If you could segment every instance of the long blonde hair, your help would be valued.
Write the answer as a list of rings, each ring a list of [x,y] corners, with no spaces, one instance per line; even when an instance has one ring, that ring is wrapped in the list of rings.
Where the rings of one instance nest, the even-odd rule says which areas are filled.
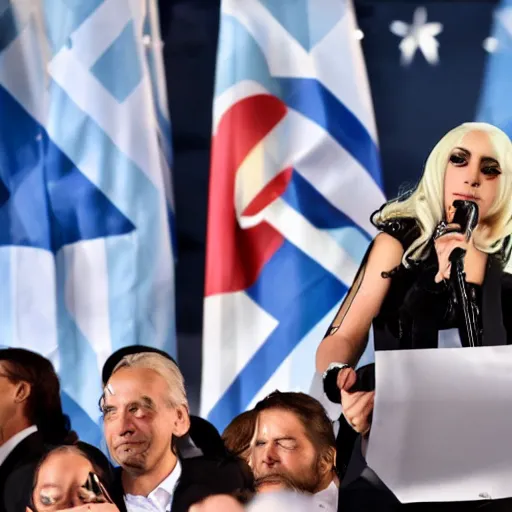
[[[499,182],[497,196],[486,218],[481,220],[474,234],[474,243],[479,250],[489,253],[495,253],[503,249],[505,241],[512,233],[512,144],[508,136],[501,130],[491,124],[470,122],[462,124],[448,132],[436,145],[428,157],[423,175],[417,186],[405,199],[400,197],[387,203],[372,216],[372,222],[378,227],[388,221],[399,218],[415,218],[419,226],[420,235],[404,253],[403,264],[408,267],[408,261],[416,261],[424,259],[428,254],[427,246],[432,237],[437,226],[445,217],[444,200],[444,181],[446,169],[452,150],[457,147],[468,133],[477,131],[487,133],[502,171]]]

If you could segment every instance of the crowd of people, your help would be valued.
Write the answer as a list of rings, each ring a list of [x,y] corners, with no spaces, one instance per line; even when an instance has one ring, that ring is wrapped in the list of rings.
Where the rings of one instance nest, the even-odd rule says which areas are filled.
[[[461,511],[480,510],[491,511],[512,510],[510,499],[448,502],[401,503],[365,461],[376,397],[374,365],[357,366],[372,328],[375,351],[468,347],[512,344],[512,277],[504,270],[510,255],[512,227],[512,143],[506,134],[491,125],[467,122],[444,136],[429,156],[422,179],[413,191],[384,205],[371,219],[381,232],[370,246],[352,285],[317,352],[316,369],[323,377],[324,392],[331,401],[341,403],[342,412],[336,432],[323,406],[308,394],[277,390],[234,419],[221,435],[207,420],[190,415],[184,380],[174,359],[159,350],[139,345],[121,349],[110,356],[102,369],[103,393],[99,400],[110,460],[99,449],[78,440],[61,408],[59,380],[50,362],[39,354],[16,348],[0,349],[0,512],[39,512],[82,508],[91,512],[186,512],[283,510],[361,511],[394,511],[399,509]],[[463,206],[471,213],[464,224]]]
[[[121,349],[109,358],[103,370],[104,391],[99,401],[110,459],[97,448],[78,440],[61,408],[59,381],[51,363],[40,354],[17,348],[0,349],[0,508],[2,512],[52,511],[83,507],[95,512],[132,512],[144,510],[186,512],[194,505],[219,508],[216,502],[202,502],[212,495],[241,507],[253,501],[256,495],[280,489],[310,496],[318,509],[337,510],[339,479],[336,469],[336,443],[331,421],[318,401],[303,393],[274,392],[249,411],[234,419],[221,436],[207,420],[190,415],[183,376],[174,360],[166,354],[153,348],[138,345]]]

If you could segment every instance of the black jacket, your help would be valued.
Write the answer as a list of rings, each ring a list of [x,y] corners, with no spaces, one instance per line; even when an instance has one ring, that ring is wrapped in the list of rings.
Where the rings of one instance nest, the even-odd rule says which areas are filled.
[[[34,472],[40,459],[45,451],[44,443],[40,434],[36,432],[30,435],[15,447],[0,467],[0,512],[25,512],[32,491],[32,487]]]
[[[190,506],[209,496],[217,494],[234,494],[252,492],[253,488],[253,475],[248,465],[240,459],[229,454],[217,430],[207,421],[191,415],[191,426],[190,435],[185,436],[176,442],[182,472],[173,495],[172,512],[188,512]],[[123,497],[124,493],[121,480],[122,468],[115,468],[113,498],[121,512],[126,511]]]
[[[201,456],[187,459],[180,459],[182,471],[173,495],[172,506],[172,512],[188,512],[189,507],[211,495],[220,494],[236,494],[251,491],[253,487],[253,479],[251,471],[244,461],[233,458],[217,458]],[[121,480],[122,468],[117,467],[115,471],[114,490],[112,497],[121,512],[127,512],[123,497],[124,493]]]
[[[174,493],[172,505],[172,512],[188,512],[190,506],[214,494],[234,494],[252,490],[253,486],[252,472],[245,462],[237,458],[217,458],[197,457],[195,458],[181,460],[182,468],[182,473]]]

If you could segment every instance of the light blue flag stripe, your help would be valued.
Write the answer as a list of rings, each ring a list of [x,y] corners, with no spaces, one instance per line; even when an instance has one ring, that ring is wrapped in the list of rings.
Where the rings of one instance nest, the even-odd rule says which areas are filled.
[[[488,55],[482,89],[476,116],[476,120],[491,123],[505,131],[508,135],[512,137],[512,97],[510,91],[510,85],[512,81],[512,0],[502,0],[495,11],[492,35],[497,41],[497,47],[495,52]]]

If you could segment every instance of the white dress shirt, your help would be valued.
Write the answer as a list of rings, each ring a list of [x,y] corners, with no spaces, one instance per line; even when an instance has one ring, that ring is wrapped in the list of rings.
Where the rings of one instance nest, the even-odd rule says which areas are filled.
[[[172,500],[175,488],[181,475],[181,465],[178,459],[174,469],[147,497],[139,495],[125,494],[124,499],[126,507],[128,512],[138,512],[142,511],[151,512],[170,512]]]
[[[13,450],[25,439],[30,435],[38,430],[37,426],[33,425],[19,432],[13,436],[2,445],[0,447],[0,467]]]
[[[314,495],[305,494],[283,489],[282,491],[266,492],[255,496],[246,507],[246,512],[281,512],[285,511],[302,512],[311,512],[318,509],[314,500]]]
[[[315,504],[315,509],[327,512],[336,512],[338,509],[338,496],[339,490],[337,484],[333,480],[326,489],[323,490],[312,495],[314,504]]]

